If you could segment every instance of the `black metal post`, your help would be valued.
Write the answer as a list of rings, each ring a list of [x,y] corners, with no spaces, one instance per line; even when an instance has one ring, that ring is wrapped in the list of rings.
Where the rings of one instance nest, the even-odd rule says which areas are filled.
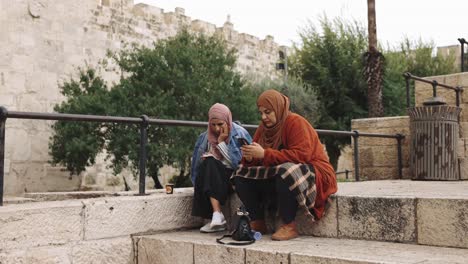
[[[466,42],[467,41],[463,38],[460,38],[458,39],[461,45],[461,72],[464,72],[464,45]]]
[[[356,181],[360,181],[359,168],[359,157],[358,146],[358,142],[359,132],[357,131],[353,131],[354,133],[353,137],[354,145],[354,155],[355,179]]]
[[[399,177],[401,180],[403,175],[402,170],[402,166],[403,168],[402,161],[402,139],[405,137],[401,134],[397,134],[398,137],[396,138],[397,140],[397,145],[398,163],[398,169]]]
[[[3,206],[4,185],[4,169],[5,149],[5,131],[7,115],[8,111],[5,107],[0,107],[0,206]]]
[[[432,81],[433,91],[433,96],[434,98],[437,97],[437,88],[438,82],[435,80]]]
[[[147,138],[147,130],[149,122],[149,120],[148,116],[144,115],[141,116],[142,122],[140,125],[140,147],[139,168],[139,195],[145,195],[145,184],[146,170],[147,152],[146,152],[148,136]]]
[[[347,168],[345,171],[345,176],[347,180],[349,177],[348,173],[349,175],[349,171]]]
[[[407,106],[409,109],[410,105],[410,75],[408,72],[404,74],[406,85],[406,96]]]

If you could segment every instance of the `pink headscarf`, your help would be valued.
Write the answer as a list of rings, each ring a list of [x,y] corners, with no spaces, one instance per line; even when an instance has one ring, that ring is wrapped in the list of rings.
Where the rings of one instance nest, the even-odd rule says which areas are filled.
[[[232,125],[232,115],[230,110],[226,105],[218,103],[215,103],[210,109],[208,114],[209,118],[209,122],[213,119],[217,119],[225,121],[228,127],[229,131],[231,131]],[[218,142],[218,138],[215,134],[211,132],[210,125],[209,123],[208,125],[208,141],[210,145],[211,143],[211,153],[218,159],[222,159],[222,155],[218,149],[217,148]],[[229,144],[229,141],[230,137],[229,137],[225,140],[226,144]]]

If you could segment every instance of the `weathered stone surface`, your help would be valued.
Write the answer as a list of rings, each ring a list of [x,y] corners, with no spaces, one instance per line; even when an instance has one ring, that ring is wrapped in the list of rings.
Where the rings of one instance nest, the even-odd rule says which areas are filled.
[[[202,234],[197,231],[181,231],[142,237],[145,239],[145,245],[149,246],[148,240],[161,241],[145,248],[146,252],[151,252],[152,255],[166,253],[171,254],[181,244],[180,253],[174,256],[176,260],[182,255],[192,255],[186,243],[194,245],[194,261],[190,260],[183,262],[174,261],[170,263],[252,263],[267,264],[276,263],[303,264],[308,263],[339,264],[344,263],[348,264],[365,263],[433,263],[465,263],[468,256],[468,249],[445,248],[397,243],[345,239],[323,238],[304,236],[288,241],[272,241],[270,236],[265,236],[254,244],[240,247],[222,246],[216,243],[215,239],[220,234]],[[161,252],[156,253],[163,242],[167,243],[161,248]]]
[[[419,199],[417,204],[418,226],[418,243],[428,245],[457,247],[468,248],[468,200],[448,199]]]
[[[360,169],[360,179],[365,180],[385,180],[398,179],[398,168],[394,167],[364,167]]]
[[[17,250],[9,251],[4,251],[0,250],[0,263],[5,264],[41,264],[45,263],[50,264],[70,264],[74,263],[71,258],[69,252],[69,248],[64,246],[46,246],[48,247],[33,248]]]
[[[398,153],[397,140],[393,138],[378,138],[361,136],[358,140],[360,177],[364,179],[372,180],[391,179],[395,179],[399,178],[398,171]],[[399,117],[370,118],[362,119],[358,119],[352,120],[352,130],[356,130],[362,133],[374,133],[392,135],[401,134],[406,137],[401,141],[402,145],[402,159],[403,171],[408,172],[410,151],[409,146],[409,142],[411,141],[408,116],[403,116]],[[404,174],[403,178],[410,178],[410,176]]]
[[[30,149],[31,140],[26,130],[20,129],[6,129],[6,133],[5,138],[9,140],[5,144],[5,150],[6,154],[10,156],[10,160],[13,162],[22,162],[30,159],[31,155],[31,147]],[[21,142],[21,145],[11,143],[13,142]]]
[[[391,167],[397,168],[398,164],[398,153],[397,146],[395,145],[391,147],[372,147],[364,146],[360,152],[360,166],[365,167],[380,167],[393,168]],[[409,167],[409,151],[402,151],[402,163],[404,167]],[[393,176],[392,174],[388,176]]]
[[[138,264],[151,264],[155,263],[162,264],[185,263],[193,263],[194,256],[193,253],[194,249],[194,245],[190,242],[178,241],[174,241],[162,239],[155,239],[143,237],[135,237],[135,243],[137,254]]]
[[[376,129],[380,129],[384,130],[389,129],[395,129],[407,127],[409,123],[409,116],[398,116],[394,117],[388,117],[374,118],[352,119],[352,127],[359,128],[359,132],[370,132]]]
[[[245,260],[245,251],[242,247],[228,246],[217,245],[195,244],[194,247],[194,263],[213,264],[243,264]]]
[[[467,180],[468,178],[468,158],[459,158],[458,161],[459,161],[460,175],[460,179],[465,180]]]
[[[57,245],[80,240],[82,236],[82,210],[83,204],[79,201],[68,201],[66,202],[53,202],[9,205],[4,207],[0,207],[0,250],[40,246],[53,244]]]
[[[125,237],[112,239],[86,241],[82,241],[72,247],[71,252],[72,264],[98,263],[107,264],[120,263],[124,264],[127,263],[134,263],[132,239],[128,236]],[[157,261],[152,263],[158,263]]]
[[[339,213],[338,222],[338,236],[340,237],[376,240],[406,242],[415,242],[416,238],[415,213],[415,204],[414,199],[398,198],[386,198],[382,197],[369,199],[364,197],[346,197],[338,196],[338,209]]]
[[[246,246],[245,255],[246,255],[245,262],[247,264],[262,263],[275,264],[283,264],[289,263],[289,253],[287,252],[281,252],[274,249],[263,248],[261,249],[256,248],[252,250],[251,250],[247,247]]]
[[[299,211],[296,216],[296,220],[298,225],[298,230],[300,234],[306,235],[310,235],[324,237],[338,237],[337,208],[337,200],[335,195],[332,205],[328,209],[323,217],[319,220],[315,222],[311,221],[310,217],[306,217],[302,211]]]
[[[185,228],[201,226],[201,219],[190,216],[191,212],[193,194],[189,193],[176,193],[172,195],[160,194],[156,194],[148,196],[123,197],[85,201],[85,232],[84,239],[87,240],[114,237],[145,232],[168,230],[178,228]]]

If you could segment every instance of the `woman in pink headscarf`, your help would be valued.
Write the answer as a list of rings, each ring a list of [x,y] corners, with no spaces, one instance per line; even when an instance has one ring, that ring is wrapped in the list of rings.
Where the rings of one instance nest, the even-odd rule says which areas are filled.
[[[192,158],[191,175],[192,182],[194,186],[194,195],[192,213],[193,216],[197,216],[212,220],[200,229],[201,232],[213,232],[224,231],[226,223],[224,216],[221,211],[221,207],[225,202],[231,189],[229,179],[232,173],[237,167],[240,162],[242,155],[241,155],[239,138],[245,138],[249,144],[252,140],[248,132],[242,127],[232,122],[232,117],[231,112],[228,107],[223,104],[217,103],[210,108],[208,115],[209,117],[209,122],[207,131],[201,134],[196,143]]]

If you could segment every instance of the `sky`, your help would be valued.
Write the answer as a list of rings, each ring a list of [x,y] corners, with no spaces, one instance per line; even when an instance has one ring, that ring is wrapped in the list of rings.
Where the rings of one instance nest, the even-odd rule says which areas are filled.
[[[261,0],[155,0],[134,0],[135,4],[144,3],[162,8],[167,12],[174,11],[175,7],[181,7],[185,9],[185,15],[189,16],[192,20],[197,19],[212,23],[219,27],[223,25],[229,15],[236,31],[253,35],[263,39],[270,34],[278,44],[291,46],[293,42],[299,42],[299,32],[310,23],[318,26],[319,17],[325,15],[330,19],[338,17],[351,21],[356,20],[367,29],[367,0],[291,0],[287,1]],[[426,42],[433,41],[438,46],[459,45],[458,38],[464,38],[468,40],[468,0],[446,0],[442,1],[430,0],[375,0],[376,4],[377,35],[378,41],[386,47],[395,47],[406,37],[412,40],[420,39]]]

